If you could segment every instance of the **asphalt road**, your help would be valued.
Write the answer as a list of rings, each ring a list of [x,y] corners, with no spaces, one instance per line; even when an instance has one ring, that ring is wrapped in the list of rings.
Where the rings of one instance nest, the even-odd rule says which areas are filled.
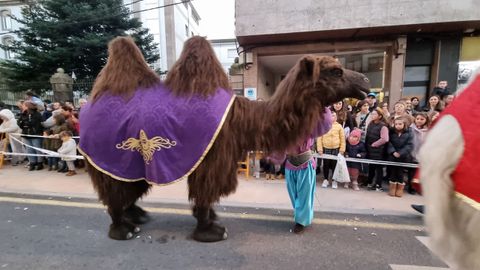
[[[225,241],[214,243],[200,243],[193,241],[190,237],[195,221],[186,205],[141,204],[150,210],[153,220],[142,227],[142,231],[133,240],[123,241],[110,240],[106,235],[110,221],[103,207],[97,201],[69,198],[35,197],[0,193],[0,269],[191,269],[369,269],[425,269],[412,266],[448,267],[436,257],[418,239],[425,239],[421,216],[367,216],[352,214],[316,213],[314,225],[302,235],[294,235],[290,230],[293,224],[291,211],[269,209],[217,208],[222,223],[229,229],[229,238]]]

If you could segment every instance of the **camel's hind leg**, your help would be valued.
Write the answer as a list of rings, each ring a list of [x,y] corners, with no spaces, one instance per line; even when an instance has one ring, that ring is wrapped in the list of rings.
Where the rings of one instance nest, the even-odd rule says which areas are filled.
[[[137,233],[141,230],[134,223],[140,224],[144,221],[146,222],[148,216],[144,210],[134,204],[142,196],[148,192],[150,186],[146,181],[128,182],[124,182],[116,180],[109,176],[99,171],[89,164],[88,169],[94,187],[97,192],[102,203],[107,206],[109,214],[112,220],[112,224],[110,226],[109,237],[116,240],[124,240],[131,239],[135,233]]]

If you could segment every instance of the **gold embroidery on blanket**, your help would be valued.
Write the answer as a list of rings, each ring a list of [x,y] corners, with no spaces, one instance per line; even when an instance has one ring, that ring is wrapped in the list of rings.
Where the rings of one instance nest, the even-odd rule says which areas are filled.
[[[159,151],[163,148],[168,149],[172,147],[176,146],[176,141],[172,141],[169,139],[158,136],[148,139],[146,132],[142,129],[140,130],[139,139],[133,138],[129,138],[121,143],[116,145],[116,148],[124,150],[137,151],[141,153],[146,164],[148,165],[151,160],[153,159],[153,155],[155,151]]]

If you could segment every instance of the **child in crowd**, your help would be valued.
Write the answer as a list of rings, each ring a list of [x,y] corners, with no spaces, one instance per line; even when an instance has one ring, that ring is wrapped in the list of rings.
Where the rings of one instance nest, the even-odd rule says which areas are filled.
[[[367,158],[377,160],[385,160],[385,149],[388,145],[389,137],[389,132],[386,121],[381,108],[377,108],[371,112],[371,121],[367,128],[367,132],[365,142],[367,153]],[[383,191],[382,183],[383,179],[383,165],[375,164],[368,164],[368,182],[367,187],[373,190],[379,191]]]
[[[317,150],[319,155],[326,154],[337,156],[339,153],[343,155],[346,147],[344,130],[341,125],[337,122],[337,117],[335,112],[332,112],[332,127],[329,132],[320,137],[317,138]],[[337,163],[336,160],[324,159],[323,162],[323,168],[324,180],[321,187],[326,188],[329,184],[329,177],[330,169],[333,172]],[[332,181],[332,188],[337,189],[338,185],[336,181]]]
[[[61,147],[59,148],[57,152],[62,155],[67,155],[73,157],[62,157],[62,160],[65,161],[68,168],[68,172],[67,172],[66,176],[72,176],[76,174],[74,162],[76,153],[76,143],[74,139],[72,137],[72,132],[68,131],[62,131],[59,135],[59,136],[62,141],[63,142]]]
[[[361,140],[361,130],[355,128],[350,134],[346,146],[346,157],[357,158],[364,158],[366,155],[366,151],[365,144],[359,140]],[[359,172],[362,164],[353,162],[347,162],[347,165],[352,185],[352,187],[355,191],[359,191],[358,180]],[[345,183],[345,188],[349,188],[349,183]]]
[[[394,127],[390,131],[388,147],[388,153],[389,161],[406,163],[407,162],[412,162],[413,140],[412,132],[410,130],[408,126],[408,120],[404,117],[400,117],[394,120]],[[389,185],[389,195],[391,196],[402,197],[405,185],[403,178],[403,174],[404,168],[397,166],[390,166],[391,174]]]
[[[410,128],[413,135],[413,145],[412,162],[419,163],[417,158],[420,148],[425,140],[426,134],[429,128],[430,124],[430,118],[427,112],[416,112],[415,117],[414,123],[412,124]],[[410,184],[407,190],[410,194],[414,194],[419,191],[414,188],[413,185],[414,183],[418,183],[418,175],[416,176],[417,169],[412,168],[408,168],[408,180]]]
[[[414,122],[411,126],[411,130],[413,134],[413,142],[414,146],[413,153],[413,161],[417,161],[416,157],[421,146],[422,145],[429,127],[430,123],[430,119],[427,113],[425,112],[419,112],[415,114],[415,118]]]

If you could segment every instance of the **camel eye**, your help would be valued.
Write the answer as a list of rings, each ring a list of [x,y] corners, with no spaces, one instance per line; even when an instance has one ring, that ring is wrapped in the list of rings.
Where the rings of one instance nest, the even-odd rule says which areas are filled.
[[[337,77],[342,77],[343,75],[343,70],[339,68],[334,68],[330,70],[331,75]]]

